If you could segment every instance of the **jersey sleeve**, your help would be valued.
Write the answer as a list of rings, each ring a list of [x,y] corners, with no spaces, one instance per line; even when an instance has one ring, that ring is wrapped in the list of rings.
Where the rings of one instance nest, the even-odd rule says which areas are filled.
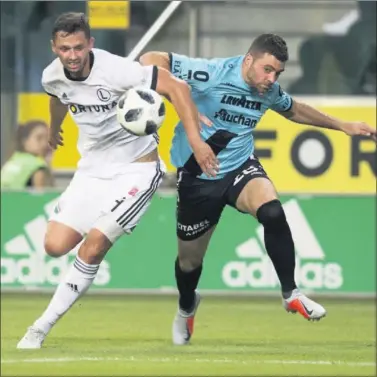
[[[216,79],[216,75],[217,65],[210,60],[199,58],[192,58],[182,55],[174,53],[169,53],[170,67],[171,72],[174,76],[183,80],[187,82],[191,86],[193,90],[199,91],[203,91],[209,88]]]
[[[272,110],[279,112],[285,112],[290,110],[292,106],[293,102],[292,98],[289,94],[284,91],[278,83],[275,84],[273,89],[274,93],[272,102],[271,107]]]
[[[42,75],[41,83],[43,88],[48,95],[58,98],[58,96],[55,90],[55,88],[52,81],[49,77],[48,73],[45,70]]]
[[[121,90],[126,90],[135,87],[141,86],[150,88],[156,91],[157,83],[158,70],[156,66],[142,66],[139,62],[133,61],[127,58],[117,57],[114,62],[115,63],[115,67],[110,67],[113,71],[114,79],[117,84]]]

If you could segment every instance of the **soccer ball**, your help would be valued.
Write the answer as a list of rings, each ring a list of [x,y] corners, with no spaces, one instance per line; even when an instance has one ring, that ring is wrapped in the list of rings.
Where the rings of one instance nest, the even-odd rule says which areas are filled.
[[[130,133],[137,136],[144,136],[156,133],[161,126],[165,116],[165,105],[161,96],[154,90],[146,88],[131,88],[124,93],[120,98],[117,105],[117,120],[124,129]]]

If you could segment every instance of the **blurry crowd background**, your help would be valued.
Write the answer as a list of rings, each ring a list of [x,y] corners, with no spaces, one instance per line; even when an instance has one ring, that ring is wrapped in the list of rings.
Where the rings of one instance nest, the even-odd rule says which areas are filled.
[[[274,32],[283,36],[289,45],[290,57],[286,70],[279,81],[284,88],[293,95],[328,96],[376,96],[376,1],[268,1],[214,1],[184,2],[145,49],[169,51],[203,57],[217,57],[244,54],[254,37],[265,32]],[[33,119],[25,124],[19,124],[19,94],[43,92],[40,82],[42,71],[54,57],[50,48],[51,30],[55,19],[61,12],[78,11],[86,12],[88,4],[84,1],[18,1],[1,3],[1,155],[2,177],[2,185],[14,188],[48,186],[54,185],[54,172],[50,170],[51,154],[47,147],[46,123],[39,119]],[[95,46],[123,56],[127,56],[169,3],[165,1],[130,1],[129,26],[125,29],[94,29]]]

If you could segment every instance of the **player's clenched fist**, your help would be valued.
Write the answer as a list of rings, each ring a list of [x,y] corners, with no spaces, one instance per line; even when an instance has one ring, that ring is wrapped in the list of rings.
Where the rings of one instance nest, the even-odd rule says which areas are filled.
[[[203,141],[197,143],[193,148],[193,152],[196,160],[199,165],[204,173],[209,177],[215,177],[218,171],[219,167],[218,161],[213,151],[209,145]]]
[[[55,131],[54,131],[50,129],[49,132],[49,141],[48,139],[49,144],[52,149],[56,149],[59,147],[57,146],[62,146],[64,145],[63,140],[63,135],[62,137],[63,130]]]

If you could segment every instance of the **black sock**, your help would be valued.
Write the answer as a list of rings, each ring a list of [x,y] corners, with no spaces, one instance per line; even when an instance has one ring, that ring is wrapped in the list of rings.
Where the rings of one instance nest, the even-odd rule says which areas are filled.
[[[264,237],[266,250],[273,264],[279,279],[284,298],[288,298],[293,289],[297,288],[294,277],[295,265],[295,255],[294,244],[289,225],[286,220],[285,214],[280,202],[276,199],[261,206],[257,212],[257,217],[260,223],[262,223],[264,227]]]
[[[193,308],[195,300],[195,290],[198,285],[202,270],[202,265],[189,272],[184,272],[180,267],[178,257],[175,262],[175,274],[177,286],[180,295],[179,300],[179,304],[180,308],[184,310],[189,312]]]

